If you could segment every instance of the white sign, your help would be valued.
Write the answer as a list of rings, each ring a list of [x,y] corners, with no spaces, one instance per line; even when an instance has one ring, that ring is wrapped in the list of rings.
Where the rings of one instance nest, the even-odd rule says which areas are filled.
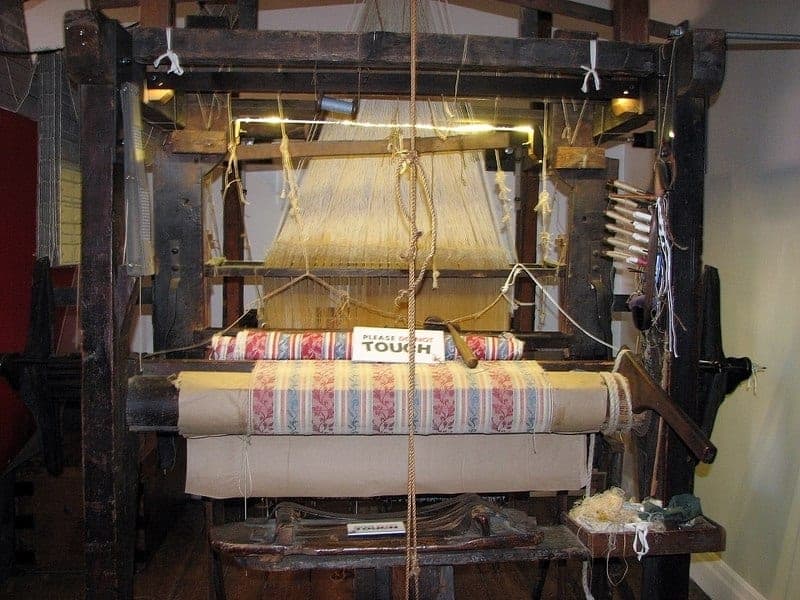
[[[408,333],[406,329],[363,327],[354,327],[352,339],[352,360],[363,362],[378,362],[399,363],[408,362]],[[443,331],[419,330],[416,333],[416,346],[415,361],[421,363],[429,363],[442,362],[444,358],[444,335]]]

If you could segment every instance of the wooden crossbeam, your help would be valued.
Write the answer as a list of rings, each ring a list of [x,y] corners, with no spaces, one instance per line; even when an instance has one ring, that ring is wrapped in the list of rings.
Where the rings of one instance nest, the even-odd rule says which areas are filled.
[[[317,89],[333,94],[352,94],[354,90],[360,90],[363,95],[382,95],[407,96],[410,84],[408,70],[379,71],[371,70],[368,77],[360,76],[357,68],[350,70],[316,70],[308,69],[277,73],[251,69],[231,71],[207,70],[192,70],[178,76],[161,71],[147,73],[146,81],[150,89],[170,89],[191,92],[236,92],[305,93]],[[632,76],[604,77],[600,90],[589,89],[587,95],[580,91],[583,76],[533,76],[519,72],[509,73],[495,72],[490,74],[448,71],[418,73],[417,88],[419,96],[452,95],[458,79],[458,96],[462,98],[493,97],[499,93],[506,98],[532,98],[575,97],[602,100],[625,96],[638,97],[640,93],[640,82]]]
[[[387,140],[361,140],[357,141],[290,141],[289,150],[293,158],[348,156],[387,155],[391,152]],[[416,148],[419,153],[432,153],[505,148],[510,145],[510,134],[503,132],[498,133],[455,136],[444,139],[429,137],[416,138]],[[240,160],[279,159],[281,155],[278,143],[239,146],[237,156]],[[402,147],[408,149],[411,140],[405,138]]]
[[[410,55],[410,38],[408,34],[390,32],[346,33],[306,31],[263,31],[174,29],[172,33],[172,49],[179,55],[182,67],[280,67],[287,73],[299,68],[312,70],[332,66],[355,69],[407,68]],[[589,43],[584,40],[494,37],[490,36],[442,34],[419,34],[418,39],[418,69],[425,72],[430,70],[557,72],[576,75],[583,73],[580,66],[590,64]],[[597,55],[597,68],[600,73],[641,77],[653,75],[658,69],[657,45],[599,41]],[[148,65],[165,50],[165,30],[158,28],[136,28],[131,31],[134,41],[134,61]]]
[[[289,151],[293,158],[382,155],[391,153],[387,140],[309,141],[292,140],[289,145]],[[478,134],[462,136],[454,136],[444,139],[429,137],[417,138],[416,147],[419,153],[432,153],[505,148],[511,146],[511,138],[509,132],[497,132],[489,134]],[[223,132],[182,130],[173,132],[168,143],[169,150],[174,153],[211,154],[224,154],[227,149],[226,137]],[[280,145],[276,143],[261,143],[252,145],[240,145],[237,150],[237,158],[244,161],[277,159],[281,157]],[[403,140],[403,148],[408,148],[410,142],[407,138]]]

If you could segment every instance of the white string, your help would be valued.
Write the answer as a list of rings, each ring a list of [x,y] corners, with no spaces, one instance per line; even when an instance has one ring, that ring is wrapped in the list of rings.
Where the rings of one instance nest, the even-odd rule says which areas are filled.
[[[256,368],[254,367],[251,373],[249,385],[247,404],[247,423],[245,435],[241,436],[242,444],[242,460],[237,485],[240,494],[243,498],[244,519],[247,520],[247,503],[249,495],[253,487],[252,475],[249,458],[249,447],[251,443],[251,437],[253,434],[253,407],[254,379]],[[244,487],[242,484],[243,474],[244,476]]]
[[[590,62],[590,66],[581,65],[582,70],[586,71],[581,89],[583,93],[588,93],[588,83],[590,75],[593,78],[595,90],[600,90],[600,77],[596,70],[597,48],[597,40],[593,39],[589,41]]]
[[[757,396],[758,388],[757,390],[758,382],[758,374],[767,370],[765,366],[759,364],[751,360],[751,374],[748,380],[746,388],[748,391],[752,391],[754,396]]]
[[[167,73],[171,74],[173,73],[179,76],[183,75],[184,71],[180,64],[179,56],[172,50],[171,41],[171,32],[172,28],[168,27],[165,31],[167,48],[166,52],[157,57],[153,63],[155,68],[158,68],[162,60],[166,59],[170,61],[170,66]]]
[[[582,584],[583,590],[586,600],[594,600],[594,596],[592,595],[589,584],[589,577],[588,573],[589,567],[589,561],[584,559],[582,569]]]
[[[571,137],[569,141],[569,146],[574,146],[578,135],[588,102],[588,99],[584,99],[581,109],[579,114]]]
[[[515,283],[518,276],[523,271],[540,290],[544,296],[559,312],[565,318],[577,329],[585,335],[596,342],[610,349],[616,354],[619,350],[618,347],[608,343],[592,334],[584,328],[562,308],[556,300],[547,291],[544,286],[525,265],[518,263],[513,266],[509,275],[501,288],[501,293],[505,296],[507,301],[514,307],[523,306],[532,306],[534,303],[523,303],[507,296],[508,292]]]
[[[587,456],[587,470],[584,488],[584,498],[589,498],[591,494],[591,486],[594,458],[595,452],[596,434],[593,433],[589,435],[589,442]]]
[[[666,310],[667,323],[666,340],[667,349],[676,358],[678,357],[677,346],[677,331],[676,327],[677,319],[675,312],[674,291],[672,283],[672,249],[673,241],[667,228],[668,208],[666,195],[661,195],[656,200],[658,243],[660,252],[658,258],[661,262],[661,274],[658,287],[658,296],[661,302],[665,302],[666,306],[661,305],[659,312]]]

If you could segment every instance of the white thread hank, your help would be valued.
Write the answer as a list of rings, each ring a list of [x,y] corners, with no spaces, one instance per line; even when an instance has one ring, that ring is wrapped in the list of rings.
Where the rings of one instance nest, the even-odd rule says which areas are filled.
[[[184,71],[180,64],[179,56],[172,50],[171,41],[171,32],[172,28],[169,27],[165,29],[167,51],[156,58],[153,64],[155,68],[158,68],[161,62],[166,59],[170,61],[170,65],[168,70],[168,74],[175,74],[179,76],[183,75]]]
[[[601,432],[605,435],[610,435],[616,432],[619,428],[620,406],[620,391],[617,383],[612,373],[604,372],[599,372],[599,374],[604,381],[608,391],[608,418],[601,428]]]
[[[590,66],[581,65],[581,69],[586,71],[581,89],[582,93],[588,93],[588,82],[590,77],[593,78],[595,90],[599,90],[601,86],[600,83],[600,77],[596,70],[597,50],[597,40],[593,39],[589,41],[590,62]]]
[[[618,432],[628,432],[633,426],[633,414],[630,389],[627,379],[618,372],[599,372],[608,390],[609,404],[608,417],[600,431],[605,435],[611,435]]]
[[[626,526],[634,530],[633,550],[636,554],[639,561],[649,552],[649,543],[647,539],[650,523],[645,521],[631,523]]]

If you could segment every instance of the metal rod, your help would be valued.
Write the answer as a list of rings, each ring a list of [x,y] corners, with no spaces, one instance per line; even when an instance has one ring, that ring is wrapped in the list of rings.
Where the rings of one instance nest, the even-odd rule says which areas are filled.
[[[734,41],[773,42],[788,43],[800,43],[800,34],[788,34],[766,33],[742,32],[726,32],[726,41]]]

